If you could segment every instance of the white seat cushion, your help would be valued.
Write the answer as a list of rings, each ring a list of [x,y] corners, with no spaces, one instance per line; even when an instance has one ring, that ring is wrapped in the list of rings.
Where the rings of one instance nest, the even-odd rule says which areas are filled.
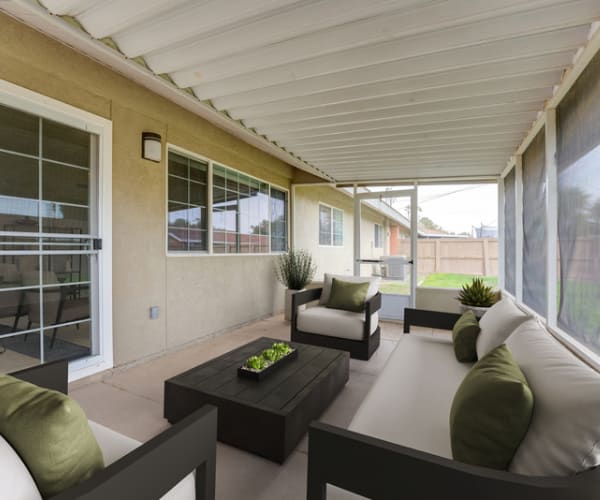
[[[43,500],[33,478],[19,456],[8,442],[0,435],[0,497],[12,500]]]
[[[379,277],[366,277],[348,276],[325,273],[324,278],[323,288],[319,302],[320,305],[325,305],[328,303],[330,296],[333,278],[334,278],[348,282],[361,283],[369,282],[369,285],[366,296],[367,301],[377,294],[381,280]]]
[[[363,341],[365,313],[361,313],[329,308],[322,306],[308,307],[305,311],[299,311],[297,318],[297,326],[298,330],[305,332],[353,340]],[[371,317],[371,329],[370,334],[374,333],[378,325],[378,313],[376,312]]]
[[[351,430],[415,449],[452,459],[449,424],[449,414],[455,392],[472,365],[471,363],[458,363],[455,358],[450,334],[438,334],[426,336],[412,334],[404,335],[392,354],[385,367],[361,405],[349,426]]]
[[[529,430],[511,462],[509,470],[521,474],[539,476],[569,476],[600,464],[600,374],[581,361],[556,340],[544,327],[534,320],[529,320],[518,328],[508,339],[506,343],[525,376],[534,396],[534,410]]]
[[[492,306],[481,318],[479,322],[480,329],[476,344],[476,348],[478,359],[482,359],[487,354],[497,347],[503,344],[506,340],[516,328],[531,317],[516,306],[512,298],[506,297]]]
[[[103,453],[105,464],[107,466],[111,464],[141,445],[142,443],[119,433],[95,422],[89,421],[90,427]],[[196,500],[194,473],[190,473],[181,481],[162,497],[162,500]]]

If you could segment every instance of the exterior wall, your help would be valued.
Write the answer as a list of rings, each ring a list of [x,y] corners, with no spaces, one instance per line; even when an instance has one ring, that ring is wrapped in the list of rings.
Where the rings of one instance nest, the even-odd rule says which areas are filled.
[[[332,187],[326,186],[296,186],[294,197],[294,247],[303,248],[310,251],[317,266],[315,281],[321,281],[325,272],[350,275],[353,273],[354,202],[351,197]],[[361,211],[361,257],[367,259],[377,259],[384,255],[389,255],[389,232],[390,220],[383,215],[367,206],[363,203]],[[344,211],[344,244],[340,247],[319,245],[319,203],[334,207]],[[382,225],[383,235],[383,248],[374,248],[374,227],[376,223]],[[361,273],[370,275],[374,269],[372,264],[363,264]]]
[[[298,186],[294,189],[293,218],[294,247],[310,251],[317,267],[317,272],[315,276],[315,281],[321,281],[325,272],[350,275],[353,271],[353,201],[350,197],[331,187],[325,186]],[[343,246],[319,246],[319,203],[323,203],[344,211],[344,231]]]
[[[166,257],[166,164],[148,162],[140,158],[141,131],[151,131],[161,134],[165,153],[167,142],[197,153],[287,189],[298,172],[294,168],[239,140],[199,117],[162,98],[75,51],[5,16],[0,14],[0,78],[109,119],[113,122],[113,288],[115,366],[158,353],[163,350],[272,313],[282,309],[283,288],[276,284],[273,271],[274,256],[226,256]],[[149,306],[160,306],[159,320],[149,320]],[[345,243],[351,250],[351,239]]]

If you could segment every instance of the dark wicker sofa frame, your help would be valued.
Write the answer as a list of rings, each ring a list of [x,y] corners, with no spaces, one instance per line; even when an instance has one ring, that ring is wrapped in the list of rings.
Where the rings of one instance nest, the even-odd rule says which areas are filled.
[[[595,468],[570,477],[531,477],[466,464],[430,454],[327,424],[316,422],[309,427],[309,434],[307,500],[326,500],[326,485],[330,484],[374,500],[395,500],[399,498],[410,500],[430,500],[458,497],[465,500],[589,500],[600,498],[600,468]],[[409,333],[411,324],[433,328],[449,329],[460,315],[413,309],[405,309],[405,333]]]
[[[217,435],[217,408],[207,404],[181,421],[97,473],[90,479],[51,498],[51,500],[129,500],[133,499],[158,500],[195,469],[196,500],[215,500],[216,439]],[[66,361],[58,361],[11,373],[14,377],[67,394],[68,386],[68,365]]]
[[[359,341],[306,332],[302,331],[297,328],[297,313],[298,307],[313,301],[318,300],[321,296],[323,288],[315,288],[295,293],[292,297],[291,340],[297,342],[348,351],[352,358],[364,360],[368,360],[380,345],[380,326],[370,335],[371,325],[371,315],[381,308],[381,294],[378,293],[365,303],[365,318],[363,334],[363,339]]]

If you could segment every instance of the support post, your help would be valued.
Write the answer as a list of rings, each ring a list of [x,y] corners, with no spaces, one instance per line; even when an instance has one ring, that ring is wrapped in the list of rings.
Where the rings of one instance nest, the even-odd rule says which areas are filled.
[[[516,299],[521,303],[523,299],[523,212],[523,194],[522,171],[522,155],[517,155],[515,167],[515,205],[516,223],[515,232],[516,247],[515,260],[515,293]]]
[[[546,279],[547,309],[546,314],[547,324],[551,327],[556,327],[557,321],[557,283],[558,279],[557,260],[558,223],[557,216],[557,141],[556,108],[548,108],[545,113],[545,161],[546,193],[545,206],[547,231],[546,236],[547,259],[546,266]]]
[[[354,232],[353,239],[354,243],[353,260],[353,271],[354,276],[360,276],[361,243],[361,199],[358,195],[357,185],[355,184],[353,188],[354,200]]]

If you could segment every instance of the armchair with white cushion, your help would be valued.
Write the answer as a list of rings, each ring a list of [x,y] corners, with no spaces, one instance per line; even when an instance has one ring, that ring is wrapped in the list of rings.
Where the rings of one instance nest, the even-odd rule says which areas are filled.
[[[217,423],[217,408],[206,405],[144,444],[89,420],[90,427],[103,455],[105,468],[96,472],[92,477],[52,497],[52,500],[73,500],[77,499],[96,500],[128,500],[136,498],[151,500],[215,500],[215,478]],[[15,500],[41,500],[42,497],[30,472],[20,457],[6,440],[0,435],[0,497]],[[68,364],[62,360],[13,373],[13,377],[67,394]]]
[[[295,293],[292,300],[291,340],[298,342],[348,351],[352,358],[368,360],[377,349],[380,343],[379,310],[381,306],[381,295],[378,291],[380,277],[359,277],[334,275],[325,273],[323,287],[310,289]],[[332,283],[334,278],[347,282],[364,283],[369,283],[363,310],[356,312],[328,307],[332,287]],[[300,306],[319,300],[318,304],[299,311]]]

